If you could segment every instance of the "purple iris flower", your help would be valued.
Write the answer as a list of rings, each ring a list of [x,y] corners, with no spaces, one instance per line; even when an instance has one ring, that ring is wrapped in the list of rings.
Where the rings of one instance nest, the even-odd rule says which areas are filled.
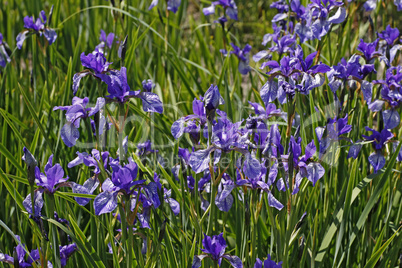
[[[93,74],[90,70],[86,69],[78,73],[74,74],[73,79],[73,83],[72,88],[74,96],[78,90],[80,84],[80,80],[84,77],[88,75],[92,75],[94,77],[98,77],[99,79],[99,74],[107,72],[109,69],[109,65],[113,64],[108,62],[107,61],[102,51],[98,50],[95,50],[95,51],[91,53],[86,56],[84,52],[81,54],[80,59],[83,66],[87,68],[92,69],[94,73]]]
[[[366,131],[370,131],[374,133],[373,134],[369,136],[363,135],[361,135],[369,141],[373,141],[373,146],[375,150],[381,150],[384,146],[386,142],[394,137],[394,136],[391,132],[386,129],[384,129],[380,132],[377,131],[368,127],[365,127]]]
[[[252,47],[248,44],[243,48],[245,49],[241,49],[234,44],[232,42],[231,45],[233,47],[234,51],[230,51],[230,53],[236,55],[236,56],[239,60],[239,64],[238,69],[241,74],[246,75],[250,71],[249,60],[249,54],[251,50]]]
[[[157,208],[161,205],[158,194],[162,190],[162,186],[160,182],[160,177],[154,172],[154,181],[142,186],[144,190],[145,194],[143,194],[140,192],[133,192],[134,198],[131,199],[131,210],[133,211],[137,205],[137,195],[140,194],[138,199],[143,206],[141,213],[137,213],[138,219],[142,228],[146,228],[151,229],[149,224],[150,218],[151,207]],[[180,213],[180,205],[175,199],[171,198],[171,191],[164,188],[163,195],[164,202],[168,204],[176,216]]]
[[[40,259],[40,255],[38,249],[33,250],[30,252],[27,251],[24,244],[21,244],[20,236],[16,235],[17,241],[18,239],[18,244],[15,248],[14,250],[16,253],[14,256],[18,259],[15,259],[12,257],[6,254],[0,253],[0,262],[4,262],[9,264],[11,265],[18,264],[19,267],[31,267],[33,263]],[[48,267],[52,267],[50,263],[48,261]],[[28,256],[26,258],[26,256],[28,252]]]
[[[388,25],[385,30],[379,33],[378,34],[379,37],[387,42],[388,46],[392,46],[396,39],[397,40],[399,37],[400,33],[398,29],[396,28],[392,28],[390,27],[392,26]]]
[[[69,258],[72,254],[78,250],[78,249],[75,243],[73,243],[68,245],[62,246],[60,246],[59,249],[60,254],[61,266],[63,267],[67,265],[67,262]]]
[[[183,117],[179,119],[172,124],[171,130],[172,136],[176,139],[180,138],[184,133],[189,133],[192,140],[197,144],[200,138],[201,129],[203,130],[207,127],[207,123],[206,110],[204,106],[204,98],[200,96],[200,99],[194,99],[192,104],[193,108],[193,114]]]
[[[174,13],[176,13],[177,12],[179,7],[180,7],[181,1],[182,0],[168,0],[167,3],[167,10],[172,11]],[[150,10],[156,6],[157,5],[158,5],[159,0],[153,0],[150,6],[149,5],[149,10]]]
[[[24,199],[23,204],[23,205],[26,210],[34,220],[36,220],[42,215],[41,213],[44,203],[43,195],[42,191],[38,190],[37,189],[34,193],[34,210],[35,214],[33,216],[32,205],[31,194],[27,194],[29,195]]]
[[[382,54],[381,52],[376,50],[379,40],[380,39],[376,39],[374,42],[370,43],[365,43],[362,38],[361,40],[358,46],[357,45],[357,50],[363,53],[363,57],[364,57],[367,63],[372,63],[372,60],[377,57],[381,56]]]
[[[327,73],[329,81],[329,85],[331,89],[334,94],[347,80],[356,80],[354,79],[360,80],[372,72],[376,73],[376,70],[374,68],[374,64],[366,64],[362,66],[359,62],[360,55],[354,55],[347,61],[342,57],[341,62],[331,68],[331,70]]]
[[[91,155],[85,152],[83,153],[77,152],[77,157],[73,160],[68,163],[68,168],[71,168],[80,164],[83,164],[88,167],[95,167],[94,174],[96,175],[100,174],[101,171],[99,167],[98,162],[99,164],[101,159],[100,156],[99,151],[95,149],[91,150]],[[101,153],[103,164],[104,162],[104,168],[106,169],[108,161],[109,153],[110,152],[103,152]]]
[[[152,112],[163,113],[163,106],[160,100],[158,95],[154,93],[146,91],[131,91],[127,81],[126,67],[122,67],[120,71],[118,70],[109,70],[109,74],[98,74],[97,76],[104,82],[108,85],[108,91],[110,95],[106,96],[108,98],[113,99],[118,102],[123,103],[127,101],[130,97],[138,98],[142,99],[143,109],[146,112]]]
[[[120,71],[116,70],[110,70],[110,74],[99,74],[98,77],[104,82],[108,85],[108,91],[110,95],[106,96],[111,99],[115,98],[120,102],[122,103],[126,101],[126,98],[130,97],[137,96],[139,95],[139,91],[131,91],[127,81],[126,67],[122,67]]]
[[[378,99],[371,103],[369,101],[368,103],[371,110],[376,112],[382,110],[384,103],[387,102],[391,109],[386,110],[382,112],[383,119],[384,123],[384,128],[388,129],[392,129],[400,125],[400,115],[398,109],[402,104],[402,88],[401,84],[402,78],[402,70],[400,66],[389,68],[386,72],[386,80],[378,80],[374,81],[374,84],[382,84],[381,93],[382,100]],[[372,87],[370,87],[367,94],[372,95]]]
[[[268,205],[277,209],[280,210],[285,206],[277,200],[272,193],[270,188],[275,182],[277,177],[278,171],[278,166],[276,160],[273,165],[269,169],[269,173],[263,162],[261,165],[261,171],[256,178],[252,178],[248,177],[249,178],[243,178],[240,172],[237,171],[237,178],[236,185],[241,186],[246,186],[252,189],[260,189],[267,193]]]
[[[345,20],[346,16],[346,11],[344,7],[340,7],[343,5],[343,2],[338,2],[335,0],[323,0],[325,1],[317,0],[312,0],[312,3],[308,6],[312,15],[315,19],[311,26],[314,38],[321,40],[321,38],[327,34],[332,24],[337,24],[341,23]],[[336,9],[338,8],[336,12],[330,18],[330,12]]]
[[[394,4],[397,8],[397,11],[401,11],[402,9],[402,1],[400,0],[394,0]]]
[[[143,143],[136,144],[139,151],[138,154],[141,157],[154,153],[156,153],[159,151],[157,150],[152,149],[152,144],[150,140],[148,140]]]
[[[276,23],[272,23],[272,27],[274,32],[272,33],[268,33],[263,36],[263,42],[261,43],[264,47],[265,46],[270,42],[273,47],[274,43],[273,40],[276,35],[276,39],[277,38],[281,35],[281,31],[282,31],[280,27],[278,27]],[[253,58],[254,60],[254,55]]]
[[[192,268],[196,268],[201,267],[201,261],[206,258],[210,258],[214,261],[218,263],[220,267],[223,258],[225,258],[233,267],[238,268],[242,268],[243,266],[242,262],[240,258],[236,256],[225,254],[225,250],[227,246],[222,232],[221,234],[212,236],[212,238],[204,233],[204,238],[202,242],[204,248],[200,250],[204,253],[200,255],[195,255],[192,264]]]
[[[142,81],[143,91],[146,92],[152,92],[152,91],[155,87],[155,85],[151,79],[147,79],[149,80],[144,80]]]
[[[305,7],[301,4],[300,0],[294,0],[290,2],[291,10],[294,12],[295,16],[297,22],[294,28],[294,33],[298,35],[301,43],[314,39],[314,37],[311,25],[312,19],[312,12],[310,12],[310,9]]]
[[[7,47],[7,45],[5,41],[3,41],[3,36],[0,32],[0,66],[2,66],[4,68],[6,66],[7,62],[10,62],[11,60],[6,49]]]
[[[239,137],[240,137],[239,132],[239,128],[242,122],[243,121],[233,123],[227,118],[219,118],[215,124],[212,129],[212,141],[215,146],[220,150],[227,152],[231,151],[235,147],[242,147],[242,145],[238,143]]]
[[[286,103],[288,95],[292,99],[297,91],[307,95],[313,88],[321,86],[324,82],[324,77],[319,73],[328,71],[329,67],[324,64],[319,64],[312,67],[313,56],[314,54],[309,55],[304,61],[303,55],[300,51],[300,48],[297,48],[294,55],[283,57],[279,63],[273,60],[265,62],[262,64],[261,68],[269,67],[271,70],[266,73],[271,76],[267,82],[260,91],[261,96],[265,104],[272,102],[277,98],[281,104]],[[274,81],[274,77],[278,77],[278,81]]]
[[[193,152],[189,159],[189,164],[193,171],[197,174],[206,170],[209,168],[210,156],[211,152],[215,152],[214,163],[218,161],[220,156],[221,152],[237,151],[243,154],[245,159],[243,169],[246,176],[250,178],[255,178],[260,172],[261,165],[260,165],[259,161],[252,156],[247,149],[246,142],[240,134],[239,128],[242,122],[233,123],[220,111],[221,116],[216,122],[212,129],[212,145],[206,149]]]
[[[108,62],[107,61],[103,53],[98,51],[94,51],[94,52],[89,54],[86,56],[84,52],[81,54],[80,59],[83,66],[87,68],[92,69],[95,73],[96,74],[94,75],[103,73],[107,71],[108,71],[110,63]]]
[[[319,147],[320,159],[325,154],[332,144],[340,139],[346,139],[340,136],[348,133],[352,130],[352,126],[347,124],[348,120],[348,114],[343,118],[336,118],[338,117],[328,119],[326,127],[317,127],[315,131],[319,142]],[[353,149],[357,149],[359,147],[353,147]]]
[[[221,181],[218,187],[218,192],[215,199],[215,204],[218,208],[221,211],[228,212],[232,206],[233,204],[234,199],[232,195],[231,194],[232,190],[236,187],[229,175],[225,173],[222,177]]]
[[[301,156],[302,151],[301,148],[301,137],[295,138],[291,135],[289,150],[289,154],[282,156],[285,169],[288,171],[290,162],[293,160],[292,166],[297,171],[296,175],[294,187],[292,194],[296,194],[299,190],[299,187],[302,181],[305,177],[315,185],[319,179],[323,177],[325,173],[325,169],[322,167],[320,163],[314,162],[310,159],[315,153],[316,149],[315,145],[313,141],[308,144],[305,149],[305,155]],[[290,155],[292,155],[294,159],[289,159]]]
[[[328,137],[333,140],[335,140],[342,135],[348,133],[352,130],[352,126],[347,124],[348,120],[348,115],[347,115],[343,118],[341,118],[337,119],[337,117],[328,120],[327,127]]]
[[[21,49],[23,44],[25,40],[29,35],[29,33],[35,33],[40,35],[40,37],[43,33],[45,37],[48,41],[50,45],[55,42],[56,38],[57,38],[57,34],[54,29],[49,28],[46,26],[47,20],[46,13],[42,10],[39,15],[39,18],[35,19],[33,16],[31,17],[28,16],[24,17],[24,27],[28,30],[25,30],[19,33],[16,38],[17,44],[18,49]]]
[[[365,139],[369,141],[373,141],[373,147],[376,151],[370,155],[368,159],[370,163],[373,166],[375,174],[379,170],[385,166],[385,162],[386,162],[385,158],[382,153],[382,148],[386,145],[384,144],[395,136],[392,133],[386,129],[384,129],[380,132],[377,131],[368,127],[365,127],[366,131],[370,131],[374,133],[370,136],[362,135]]]
[[[267,258],[263,263],[258,257],[256,260],[256,264],[255,262],[254,268],[282,268],[282,261],[281,261],[277,263],[271,259],[271,258],[270,254],[268,254]]]
[[[171,190],[166,190],[168,189],[164,188],[164,194],[163,196],[165,203],[169,204],[170,207],[175,215],[176,217],[180,212],[180,204],[175,199],[171,198]]]
[[[366,11],[368,12],[373,10],[376,9],[378,0],[369,0],[365,1],[365,2],[363,6],[365,10]]]
[[[97,45],[95,50],[97,50],[103,52],[104,50],[105,45],[110,49],[112,48],[113,42],[115,38],[115,34],[111,32],[107,35],[103,29],[101,29],[100,34],[100,42],[101,42],[98,46]]]
[[[61,130],[61,137],[64,143],[69,147],[74,146],[80,135],[78,129],[80,125],[81,119],[85,119],[85,118],[93,116],[97,113],[101,111],[101,110],[105,104],[105,99],[100,97],[97,100],[95,107],[87,108],[86,107],[89,101],[90,100],[86,97],[82,99],[78,97],[73,97],[72,104],[71,106],[55,106],[52,111],[58,110],[62,110],[66,111],[66,116],[67,122]]]
[[[289,11],[289,7],[285,0],[279,0],[275,2],[273,2],[270,6],[270,8],[276,8],[279,14],[280,13],[287,13]]]
[[[159,197],[157,191],[158,187],[156,182],[151,182],[147,185],[144,184],[146,180],[136,180],[138,172],[138,167],[136,163],[130,157],[128,160],[129,163],[123,167],[119,165],[112,165],[113,172],[112,175],[112,179],[109,178],[104,181],[102,185],[103,192],[96,197],[94,201],[95,214],[98,215],[112,212],[117,206],[117,196],[120,192],[128,196],[134,194],[134,190],[139,187],[143,187],[148,197],[156,209],[160,204]]]
[[[317,53],[318,52],[314,52],[310,54],[304,59],[304,54],[302,49],[300,45],[297,45],[297,46],[294,52],[294,58],[296,58],[298,62],[296,66],[296,68],[306,73],[310,74],[323,73],[327,73],[331,68],[327,65],[320,62],[319,64],[315,65],[313,65],[314,58],[316,57]]]
[[[269,49],[270,51],[275,52],[275,51],[280,55],[282,55],[284,53],[288,53],[293,52],[293,45],[294,45],[296,41],[294,37],[290,35],[285,35],[281,38],[279,39],[275,34],[273,37],[273,42],[276,44],[270,48]]]
[[[39,169],[39,167],[36,167],[35,173],[36,177],[35,181],[37,185],[42,187],[42,191],[43,191],[49,194],[54,194],[58,188],[65,186],[69,186],[65,183],[69,178],[70,177],[63,178],[64,176],[64,171],[60,164],[55,164],[54,167],[52,163],[53,159],[53,155],[51,155],[48,160],[48,162],[45,166],[44,171],[46,173],[41,173]]]
[[[306,8],[301,4],[300,0],[292,0],[290,4],[291,8],[291,9],[295,14],[297,19],[306,19]]]
[[[215,6],[221,6],[226,10],[226,14],[229,18],[234,20],[238,20],[238,13],[237,6],[234,0],[220,0],[212,2],[211,6],[207,7],[208,8],[203,8],[203,14],[206,16],[208,16],[215,13]]]
[[[260,104],[251,102],[249,100],[249,104],[253,107],[254,112],[259,120],[263,120],[264,121],[271,118],[272,117],[276,116],[281,117],[283,117],[287,114],[283,112],[282,113],[281,109],[277,109],[276,105],[273,103],[268,103],[266,104],[266,108],[262,107]]]
[[[209,89],[206,92],[204,96],[204,104],[206,112],[207,119],[211,121],[213,120],[215,116],[215,112],[219,105],[225,104],[224,103],[224,101],[219,91],[218,86],[212,85],[211,85]]]

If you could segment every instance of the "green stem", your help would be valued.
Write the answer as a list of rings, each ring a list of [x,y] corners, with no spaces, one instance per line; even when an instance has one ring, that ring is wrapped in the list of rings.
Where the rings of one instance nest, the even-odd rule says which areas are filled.
[[[211,189],[210,205],[211,209],[210,209],[208,222],[207,233],[208,235],[212,235],[214,226],[214,220],[215,208],[214,201],[216,194],[217,190],[216,187],[213,182],[213,176],[211,173],[211,185],[212,191]]]
[[[127,222],[125,214],[125,211],[122,205],[123,204],[119,204],[119,209],[121,221],[122,227],[122,237],[121,244],[126,246],[126,254],[127,266],[129,263],[129,257],[128,255],[129,253],[127,241]],[[128,265],[127,267],[129,267]]]
[[[133,263],[132,265],[133,259],[133,238],[134,240],[132,226],[129,221],[128,224],[128,229],[129,227],[128,234],[128,240],[126,241],[127,259],[127,268],[129,268],[133,267]],[[126,219],[130,218],[129,217],[130,209],[129,210],[130,204],[130,196],[125,196],[126,206],[126,211],[127,215]]]
[[[34,190],[34,185],[31,185],[30,190],[31,197],[32,211],[32,217],[36,216],[35,215],[34,196],[35,195]]]
[[[41,249],[39,250],[41,263],[42,267],[47,267],[46,254],[46,240],[43,234],[41,237]],[[35,217],[35,210],[34,201],[35,191],[34,185],[31,185],[30,188],[31,197],[32,211],[32,217]],[[42,232],[42,228],[39,228],[40,230]]]
[[[61,267],[60,255],[58,239],[58,233],[57,226],[53,224],[51,224],[52,240],[52,244],[54,259],[53,265],[56,267]],[[49,202],[48,217],[54,220],[55,204],[55,199],[53,194],[49,194],[51,195],[48,195],[49,199]]]
[[[124,103],[119,103],[119,157],[120,163],[121,165],[125,158],[125,153],[123,147],[123,138],[125,115],[125,108]]]
[[[33,85],[34,97],[34,103],[36,103],[36,74],[35,70],[36,68],[37,52],[37,43],[36,45],[37,39],[35,33],[32,37],[32,73],[31,72]]]
[[[213,168],[211,168],[211,181],[210,183],[211,187],[210,206],[210,211],[207,229],[207,233],[208,235],[212,235],[214,226],[214,220],[215,210],[214,201],[216,194],[217,190],[217,186],[215,185],[215,181],[213,172]],[[209,139],[208,146],[211,146],[212,140],[212,125],[209,121],[208,124],[208,135]],[[213,159],[211,156],[210,163],[210,167],[213,167]]]
[[[46,240],[44,234],[43,234],[41,238],[41,251],[40,251],[42,255],[41,258],[41,263],[42,267],[47,268],[47,264],[46,255],[47,247]]]
[[[250,211],[251,209],[252,218],[251,216],[252,221],[251,228],[251,264],[255,262],[256,256],[256,243],[257,227],[256,229],[257,221],[256,214],[257,206],[257,202],[255,202],[255,191],[252,192],[251,204]]]

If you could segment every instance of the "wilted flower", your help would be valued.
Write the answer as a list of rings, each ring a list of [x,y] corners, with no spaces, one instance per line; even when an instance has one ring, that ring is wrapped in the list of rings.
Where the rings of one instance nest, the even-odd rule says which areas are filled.
[[[204,238],[202,242],[204,248],[200,250],[205,253],[200,255],[195,255],[192,264],[192,268],[196,268],[201,267],[201,263],[203,259],[207,258],[211,258],[213,261],[218,262],[219,266],[221,264],[222,258],[225,258],[233,267],[238,268],[242,268],[243,266],[240,258],[236,256],[225,254],[225,250],[227,246],[222,232],[221,234],[212,236],[212,238],[204,233]]]

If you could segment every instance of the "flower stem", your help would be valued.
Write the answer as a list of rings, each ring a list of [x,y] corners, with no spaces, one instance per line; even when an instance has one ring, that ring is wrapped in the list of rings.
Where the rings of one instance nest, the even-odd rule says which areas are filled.
[[[52,244],[54,259],[54,263],[53,263],[55,267],[61,267],[60,256],[60,254],[58,240],[57,234],[58,236],[58,231],[56,225],[52,224],[51,223],[52,240]],[[51,195],[48,195],[49,199],[48,205],[49,203],[48,213],[48,217],[54,220],[55,219],[54,215],[55,209],[55,199],[53,194],[49,194]]]
[[[31,185],[30,188],[31,199],[32,209],[32,216],[34,219],[35,215],[35,208],[34,203],[35,205],[34,200],[35,193],[34,190],[34,185]]]
[[[123,147],[123,138],[125,114],[125,110],[124,103],[119,103],[119,157],[120,163],[121,165],[125,158],[125,153]]]
[[[214,201],[216,194],[217,190],[216,187],[213,182],[213,174],[211,174],[211,188],[210,207],[211,207],[208,221],[207,233],[208,235],[212,235],[214,226],[214,220],[215,208]],[[216,226],[215,227],[216,229]]]
[[[129,250],[129,244],[127,238],[127,222],[124,208],[123,208],[122,204],[119,204],[119,210],[122,227],[122,237],[121,244],[124,245],[125,245],[126,257],[127,262],[126,260],[127,267],[131,267],[129,265],[131,262],[131,250]],[[126,205],[127,207],[127,204]]]
[[[128,229],[129,227],[128,234],[128,239],[126,242],[126,248],[128,257],[127,258],[127,268],[129,268],[133,267],[132,260],[133,262],[133,250],[132,252],[133,246],[133,238],[134,240],[133,234],[133,230],[132,225],[131,225],[129,220],[130,206],[130,196],[126,196],[126,207],[125,205],[127,215],[126,217],[128,224]]]
[[[252,218],[251,225],[251,262],[249,263],[254,263],[256,258],[256,247],[257,223],[256,215],[257,211],[257,203],[255,199],[256,195],[255,191],[252,191],[251,202],[251,209],[250,207],[251,213],[251,220]]]

